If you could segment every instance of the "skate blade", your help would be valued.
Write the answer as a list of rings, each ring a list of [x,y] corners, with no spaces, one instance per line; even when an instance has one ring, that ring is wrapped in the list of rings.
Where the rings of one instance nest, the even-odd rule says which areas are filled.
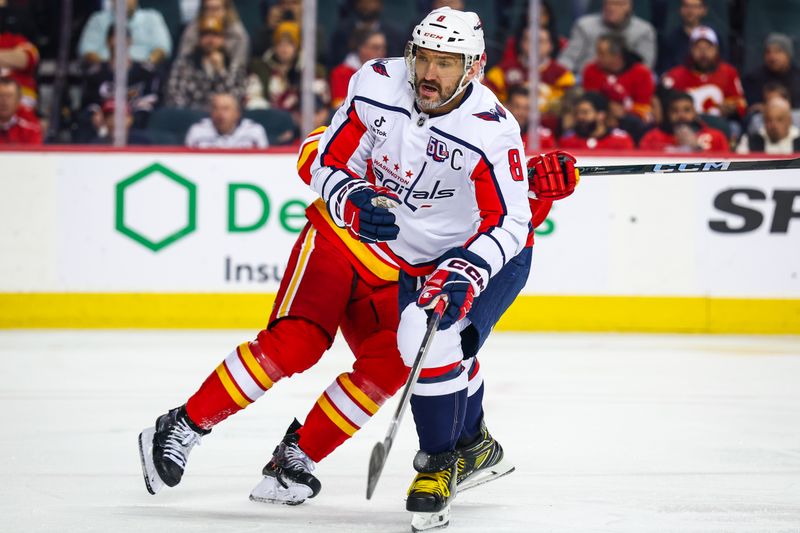
[[[412,513],[411,532],[416,533],[446,528],[449,524],[450,506],[449,503],[443,510],[435,513]]]
[[[469,477],[457,485],[458,492],[462,492],[495,480],[505,476],[513,472],[516,468],[509,462],[504,460],[499,463],[490,467],[478,471],[474,473]]]
[[[249,499],[254,502],[263,503],[280,504],[293,506],[301,504],[307,499],[311,497],[313,491],[305,485],[289,482],[287,487],[282,486],[275,477],[265,476],[260,483],[253,488],[250,494]]]
[[[150,494],[154,495],[160,491],[163,487],[164,483],[157,474],[153,460],[153,441],[155,428],[151,427],[142,431],[139,436],[139,450],[142,469],[145,484],[147,489]]]

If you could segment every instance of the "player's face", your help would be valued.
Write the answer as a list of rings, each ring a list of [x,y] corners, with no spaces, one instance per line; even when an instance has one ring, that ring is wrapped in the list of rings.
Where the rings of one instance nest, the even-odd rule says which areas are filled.
[[[711,70],[716,64],[718,56],[718,51],[715,45],[703,39],[701,39],[693,44],[690,51],[692,59],[696,67],[703,71]]]
[[[688,124],[693,122],[696,117],[696,113],[693,102],[685,99],[681,99],[671,103],[668,109],[668,118],[671,124]]]
[[[422,110],[429,111],[439,107],[455,93],[464,70],[462,57],[458,54],[437,52],[420,48],[416,52],[415,71],[415,89],[417,103]]]

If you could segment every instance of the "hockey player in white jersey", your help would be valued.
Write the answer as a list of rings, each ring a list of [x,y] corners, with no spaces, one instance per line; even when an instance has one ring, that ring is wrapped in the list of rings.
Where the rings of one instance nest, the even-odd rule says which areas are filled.
[[[425,331],[429,310],[443,297],[449,302],[410,400],[421,448],[413,464],[418,473],[408,492],[407,509],[415,513],[411,528],[421,530],[448,525],[449,504],[455,495],[457,477],[464,480],[488,465],[502,475],[502,451],[483,425],[482,391],[467,391],[471,357],[475,355],[498,319],[525,285],[530,267],[532,235],[530,194],[548,201],[563,198],[573,191],[577,180],[573,157],[560,151],[531,159],[534,178],[528,182],[518,123],[479,82],[485,61],[483,31],[477,14],[442,8],[429,13],[415,29],[404,58],[381,59],[366,64],[351,80],[347,98],[319,142],[319,154],[312,166],[311,187],[325,200],[334,223],[358,235],[366,222],[378,256],[400,267],[398,346],[406,366],[411,366]],[[400,201],[385,201],[384,190],[392,191]]]

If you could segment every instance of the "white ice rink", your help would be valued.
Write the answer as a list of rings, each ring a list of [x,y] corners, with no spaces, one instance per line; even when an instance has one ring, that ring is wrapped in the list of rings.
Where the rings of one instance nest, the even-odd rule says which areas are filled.
[[[698,532],[800,532],[800,337],[641,336],[621,335],[529,335],[496,333],[480,357],[487,381],[486,422],[518,467],[511,476],[460,495],[453,504],[450,533],[520,532]],[[410,526],[402,497],[413,475],[411,464],[416,440],[410,415],[406,418],[372,502],[364,500],[368,456],[375,441],[382,439],[395,406],[394,399],[358,435],[317,467],[324,488],[317,498],[297,508],[250,503],[247,497],[263,466],[294,415],[302,418],[333,377],[350,366],[351,356],[338,344],[313,371],[280,383],[254,405],[223,423],[194,450],[182,485],[150,497],[142,482],[136,440],[139,431],[168,409],[182,403],[235,345],[251,337],[251,331],[185,332],[4,331],[0,333],[0,532],[33,532],[407,532]]]

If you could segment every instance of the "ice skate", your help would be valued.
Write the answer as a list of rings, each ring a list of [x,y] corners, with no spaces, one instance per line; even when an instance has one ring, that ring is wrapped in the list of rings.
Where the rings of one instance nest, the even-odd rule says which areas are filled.
[[[502,446],[492,437],[482,420],[480,431],[475,441],[455,449],[459,454],[457,483],[459,491],[464,491],[512,473],[515,468],[505,457]]]
[[[165,486],[173,487],[180,483],[190,453],[193,447],[200,442],[202,436],[208,434],[211,430],[204,430],[195,425],[187,415],[185,405],[171,410],[157,419],[154,427],[145,428],[139,435],[139,449],[144,479],[148,492],[155,494]]]
[[[447,452],[433,456],[419,451],[414,462],[414,466],[418,473],[409,489],[406,504],[407,510],[413,512],[411,527],[412,532],[418,532],[444,528],[449,525],[449,519],[450,505],[456,494],[457,456],[455,452]]]
[[[315,497],[321,491],[321,482],[311,473],[315,468],[315,463],[303,451],[298,445],[299,436],[296,432],[302,426],[295,418],[282,441],[274,450],[272,459],[263,469],[264,479],[251,491],[250,500],[257,502],[276,503],[291,505],[299,505],[309,498]]]

